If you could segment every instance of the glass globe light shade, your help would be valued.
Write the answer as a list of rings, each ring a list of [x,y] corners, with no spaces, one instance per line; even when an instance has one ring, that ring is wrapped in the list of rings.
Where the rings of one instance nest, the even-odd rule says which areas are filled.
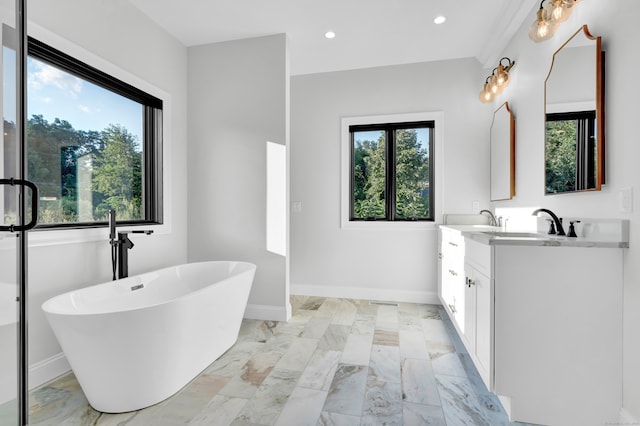
[[[553,0],[545,5],[543,13],[543,19],[548,22],[553,23],[560,23],[566,21],[573,12],[572,3],[571,5],[567,5],[564,0]]]
[[[489,84],[489,89],[494,96],[499,94],[502,93],[503,89],[503,85],[500,84],[498,75],[495,71],[491,76]]]
[[[497,83],[502,89],[508,85],[510,80],[510,76],[508,71],[506,70],[502,64],[500,64],[497,69],[496,76],[496,81]]]
[[[537,18],[532,24],[529,31],[529,38],[535,42],[539,42],[547,40],[553,36],[557,27],[557,24],[550,22],[544,18],[544,9],[540,8],[537,13]]]
[[[485,83],[483,89],[480,91],[479,96],[479,100],[483,103],[488,103],[492,101],[493,101],[494,96],[491,92],[490,87],[490,83],[486,82],[488,83]]]

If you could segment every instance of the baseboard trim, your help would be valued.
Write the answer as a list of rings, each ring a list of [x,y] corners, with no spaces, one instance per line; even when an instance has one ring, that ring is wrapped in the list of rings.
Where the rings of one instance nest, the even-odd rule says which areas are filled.
[[[620,412],[620,424],[623,425],[639,425],[640,421],[635,418],[629,412],[629,411],[624,408],[622,408]]]
[[[380,301],[401,302],[432,304],[441,304],[436,291],[415,291],[358,287],[344,287],[311,285],[291,284],[290,293],[294,295],[345,298],[360,299]]]
[[[72,370],[64,354],[62,352],[39,362],[32,364],[29,368],[29,388],[33,389],[42,385]]]
[[[291,315],[291,308],[290,303],[287,302],[285,306],[264,305],[252,304],[247,304],[244,314],[244,318],[249,319],[276,321],[287,321]]]

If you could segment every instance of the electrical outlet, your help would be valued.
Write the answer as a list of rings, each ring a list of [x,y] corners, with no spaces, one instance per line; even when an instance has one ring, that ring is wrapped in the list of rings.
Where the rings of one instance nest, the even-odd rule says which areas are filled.
[[[475,200],[473,201],[472,202],[472,212],[476,214],[478,214],[480,211],[480,205],[479,201]]]
[[[297,201],[292,203],[292,212],[295,213],[301,213],[302,211],[302,202]]]

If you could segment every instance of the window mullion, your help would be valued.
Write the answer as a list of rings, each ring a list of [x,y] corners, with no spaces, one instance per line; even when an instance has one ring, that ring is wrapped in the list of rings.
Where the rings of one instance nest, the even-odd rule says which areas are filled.
[[[386,208],[387,220],[394,221],[396,218],[396,196],[395,179],[396,175],[395,166],[395,131],[391,128],[386,129],[387,137],[387,151],[386,174]]]
[[[349,220],[355,220],[355,210],[354,206],[355,202],[355,154],[354,152],[355,150],[354,143],[355,145],[354,131],[350,131],[350,189],[349,216]]]

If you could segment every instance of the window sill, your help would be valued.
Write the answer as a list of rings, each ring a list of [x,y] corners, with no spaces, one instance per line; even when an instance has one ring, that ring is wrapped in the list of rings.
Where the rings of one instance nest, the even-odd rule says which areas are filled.
[[[99,228],[69,229],[29,231],[28,236],[29,248],[88,243],[103,241],[107,244],[108,242],[109,230],[104,226]],[[147,230],[153,230],[153,235],[160,235],[169,234],[171,230],[168,224],[152,225],[141,227],[123,226],[117,228],[117,232],[121,232],[144,229]],[[15,239],[18,234],[4,233],[0,233],[0,250],[15,250]]]
[[[429,221],[354,221],[342,220],[341,229],[348,230],[386,231],[396,231],[405,230],[409,231],[424,230],[435,230],[436,226],[435,222]]]

